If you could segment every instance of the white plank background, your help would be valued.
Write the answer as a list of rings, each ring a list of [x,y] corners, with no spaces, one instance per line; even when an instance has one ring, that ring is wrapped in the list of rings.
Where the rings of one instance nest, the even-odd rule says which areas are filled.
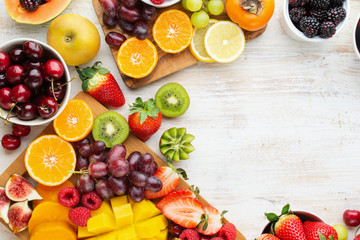
[[[186,114],[175,119],[164,119],[161,128],[147,143],[155,152],[159,153],[158,142],[162,132],[171,127],[186,127],[196,138],[193,143],[196,148],[189,161],[183,161],[176,165],[186,169],[190,178],[189,183],[199,186],[206,199],[219,209],[229,210],[227,216],[248,239],[253,239],[259,235],[267,221],[264,216],[264,212],[269,211],[279,212],[283,205],[290,203],[293,210],[303,210],[313,212],[329,224],[342,223],[342,214],[345,209],[360,209],[360,63],[353,51],[352,40],[352,32],[357,16],[360,11],[360,1],[352,0],[350,20],[341,34],[332,39],[320,44],[309,44],[297,42],[288,37],[280,27],[280,17],[282,1],[276,0],[276,11],[264,35],[247,44],[244,54],[235,62],[228,64],[205,64],[201,63],[136,90],[128,89],[122,81],[112,57],[91,4],[90,0],[74,0],[64,13],[77,13],[91,20],[99,30],[102,40],[100,52],[92,62],[99,60],[112,71],[125,95],[128,105],[138,96],[146,99],[154,96],[157,90],[164,84],[170,82],[180,82],[187,90],[191,99],[191,104]],[[31,37],[46,42],[46,35],[49,23],[38,26],[32,26],[17,24],[7,16],[3,0],[0,4],[0,43],[19,37]],[[0,148],[0,172],[4,171],[11,163],[45,127],[33,127],[31,135],[23,139],[21,147],[17,150],[10,152]],[[0,239],[15,239],[5,227],[0,226]],[[82,89],[79,78],[73,84],[71,95],[74,96]],[[0,123],[0,136],[11,132],[11,128]],[[129,111],[127,106],[115,110],[127,117]],[[74,68],[70,66],[71,76],[77,76]],[[354,229],[350,229],[349,239],[353,239]]]

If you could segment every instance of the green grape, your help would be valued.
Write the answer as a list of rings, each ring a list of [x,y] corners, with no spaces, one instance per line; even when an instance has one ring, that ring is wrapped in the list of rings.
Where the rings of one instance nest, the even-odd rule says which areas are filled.
[[[203,28],[207,26],[209,22],[209,16],[205,11],[201,10],[201,11],[193,13],[191,17],[191,21],[194,27],[197,28]]]
[[[194,12],[199,11],[201,8],[203,3],[202,0],[186,0],[186,7],[189,11]]]
[[[222,13],[224,9],[224,5],[222,1],[220,0],[210,0],[208,4],[208,9],[210,13],[210,14],[214,15],[218,15]]]
[[[185,10],[190,10],[188,9],[187,9],[186,5],[188,0],[182,0],[182,6],[183,6]]]

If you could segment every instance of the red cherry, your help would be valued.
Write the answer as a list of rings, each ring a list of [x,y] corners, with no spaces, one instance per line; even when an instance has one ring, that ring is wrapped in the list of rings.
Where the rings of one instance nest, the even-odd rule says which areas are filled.
[[[11,98],[11,89],[6,87],[0,89],[0,107],[6,110],[10,110],[12,106],[13,102]]]
[[[58,108],[58,104],[53,97],[47,97],[43,99],[42,99],[39,106],[37,106],[38,113],[43,117],[45,118],[49,118],[51,117],[57,112]]]
[[[35,104],[28,102],[27,103],[21,104],[18,105],[18,108],[16,108],[16,114],[19,119],[24,120],[31,120],[36,118],[38,114],[37,113],[37,109],[35,105]]]
[[[50,59],[52,60],[48,60],[44,65],[43,70],[44,75],[48,77],[47,78],[51,79],[58,80],[62,77],[64,73],[64,69],[62,64],[57,60],[55,59]]]
[[[31,92],[29,88],[28,88],[23,84],[17,84],[11,91],[11,99],[15,102],[19,103],[23,103],[28,102],[31,96]]]
[[[0,52],[0,72],[5,72],[10,65],[10,59],[8,54],[4,52]]]
[[[17,149],[21,144],[21,139],[15,136],[10,134],[5,134],[7,135],[4,135],[1,141],[3,147],[8,150],[12,150]]]
[[[21,83],[24,72],[24,70],[22,66],[18,65],[12,65],[7,69],[5,75],[6,73],[6,78],[9,83],[13,84],[17,84]]]
[[[346,225],[350,226],[355,227],[359,225],[360,225],[360,211],[354,210],[346,210],[343,214],[343,219]]]
[[[12,130],[13,135],[19,137],[24,137],[30,134],[31,129],[30,126],[21,125],[19,124],[14,124]]]
[[[28,41],[23,44],[23,52],[25,56],[29,59],[33,61],[36,61],[42,58],[44,53],[43,48],[38,44],[32,41]]]

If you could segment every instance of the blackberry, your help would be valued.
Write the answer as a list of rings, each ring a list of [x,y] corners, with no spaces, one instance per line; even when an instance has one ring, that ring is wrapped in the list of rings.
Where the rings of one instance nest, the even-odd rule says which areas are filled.
[[[308,1],[310,0],[289,0],[289,5],[291,8],[298,7],[303,7],[310,2]]]
[[[339,7],[343,6],[343,2],[344,4],[345,0],[330,0],[331,4],[331,7]]]
[[[289,13],[290,17],[290,18],[294,24],[298,24],[301,19],[305,16],[306,16],[306,9],[303,7],[298,7],[291,9]]]
[[[327,21],[330,21],[334,23],[335,25],[336,26],[345,19],[346,15],[346,10],[342,7],[336,7],[327,11]]]
[[[320,23],[324,22],[327,18],[327,12],[324,10],[310,10],[310,16],[315,17]]]
[[[39,5],[39,4],[38,0],[20,0],[20,5],[26,10],[30,12],[36,11],[38,9]]]
[[[320,25],[319,30],[319,36],[322,38],[328,38],[332,37],[335,33],[336,31],[336,27],[334,23],[332,22],[324,22]]]
[[[330,0],[310,0],[310,5],[315,9],[321,9],[325,10],[329,8],[330,6]]]
[[[299,25],[300,29],[304,34],[306,36],[309,38],[311,38],[317,35],[319,28],[320,24],[316,18],[308,16],[304,16],[300,21],[300,23]]]

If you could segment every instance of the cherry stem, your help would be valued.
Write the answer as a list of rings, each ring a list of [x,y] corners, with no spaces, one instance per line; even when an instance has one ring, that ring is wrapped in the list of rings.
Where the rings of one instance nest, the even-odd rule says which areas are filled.
[[[55,95],[55,94],[54,90],[55,92],[54,87],[54,82],[55,81],[51,80],[51,88],[53,96],[56,102],[57,100],[57,99]]]
[[[20,108],[15,104],[17,103],[13,103],[11,106],[11,110],[10,108],[9,112],[6,117],[4,121],[6,126],[7,123],[8,125],[8,119],[10,118],[10,114],[14,108],[15,107]]]
[[[54,89],[57,90],[62,87],[73,81],[73,80],[77,78],[75,77],[74,76],[71,80],[61,85]]]

